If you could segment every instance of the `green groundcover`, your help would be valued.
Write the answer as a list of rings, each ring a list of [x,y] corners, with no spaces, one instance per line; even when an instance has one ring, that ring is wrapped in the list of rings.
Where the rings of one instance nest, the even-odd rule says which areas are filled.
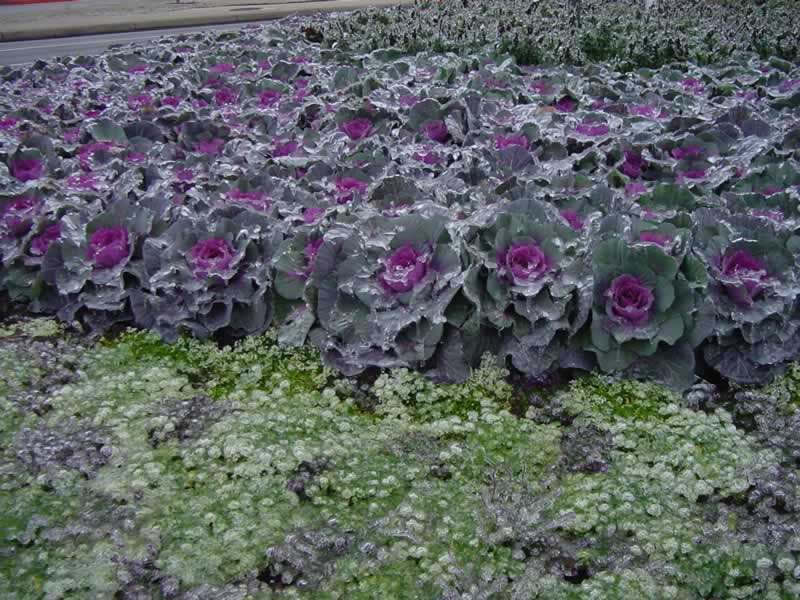
[[[165,598],[198,599],[293,598],[545,598],[796,598],[800,594],[798,470],[800,423],[797,370],[765,389],[720,391],[701,385],[682,397],[650,384],[590,377],[566,385],[528,389],[510,384],[508,374],[487,360],[465,385],[436,385],[404,368],[353,381],[326,370],[311,349],[282,349],[270,334],[226,347],[186,339],[169,346],[148,333],[129,332],[94,343],[49,319],[11,322],[0,328],[0,598]]]

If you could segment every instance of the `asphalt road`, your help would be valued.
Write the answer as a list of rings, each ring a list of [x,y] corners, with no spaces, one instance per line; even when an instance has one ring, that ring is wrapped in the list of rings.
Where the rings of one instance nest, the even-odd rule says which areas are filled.
[[[196,27],[184,27],[180,28],[112,34],[89,35],[69,38],[59,38],[18,42],[8,42],[0,43],[0,65],[21,65],[62,56],[94,55],[100,54],[115,44],[141,43],[159,37],[211,30],[222,31],[239,29],[250,24],[263,24],[263,21],[259,23],[242,23]]]

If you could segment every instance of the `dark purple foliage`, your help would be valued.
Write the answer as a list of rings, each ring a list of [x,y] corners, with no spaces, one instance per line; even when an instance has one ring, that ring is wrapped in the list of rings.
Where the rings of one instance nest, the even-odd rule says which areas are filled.
[[[199,279],[207,278],[209,275],[222,273],[228,270],[233,260],[234,254],[233,249],[226,240],[217,238],[212,238],[197,243],[189,250],[187,258],[195,277]]]
[[[651,316],[649,312],[654,302],[654,295],[652,290],[644,284],[638,277],[629,274],[625,274],[617,277],[613,280],[605,293],[606,303],[606,313],[614,321],[621,324],[637,327],[645,324]]]
[[[707,173],[705,169],[700,168],[696,169],[692,169],[685,171],[679,173],[679,176],[686,179],[695,180],[704,179]]]
[[[424,278],[428,270],[428,258],[426,253],[418,250],[410,244],[405,244],[396,250],[386,258],[384,269],[378,276],[379,283],[387,292],[396,293],[404,293],[409,291]]]
[[[45,254],[52,243],[60,238],[61,234],[61,228],[60,223],[55,223],[45,228],[43,232],[32,239],[30,247],[30,253],[35,256],[42,256]]]
[[[551,269],[550,260],[535,242],[513,244],[507,249],[499,252],[497,260],[503,273],[514,283],[525,283],[539,279]]]
[[[768,277],[766,265],[760,260],[745,250],[729,248],[719,259],[719,268],[724,280],[723,286],[729,298],[739,305],[749,306],[757,299],[764,289],[764,282]]]
[[[522,134],[512,134],[508,135],[500,135],[495,138],[495,148],[500,149],[517,146],[528,149],[530,145],[528,138]]]
[[[634,178],[640,177],[643,170],[647,166],[647,162],[642,158],[641,154],[626,150],[624,152],[625,160],[619,169],[627,176]]]
[[[626,196],[630,197],[634,197],[640,195],[648,191],[647,185],[641,182],[632,182],[627,184],[625,188]]]
[[[259,106],[264,107],[272,107],[280,101],[281,96],[281,92],[271,89],[266,89],[259,93]]]
[[[42,177],[45,169],[44,163],[39,158],[12,158],[9,162],[9,169],[12,175],[21,182],[36,180]]]
[[[668,235],[652,231],[646,231],[639,234],[639,241],[654,244],[662,247],[666,247],[670,243],[671,239]]]
[[[432,166],[441,164],[444,159],[438,153],[429,151],[423,154],[419,153],[414,154],[414,159],[424,163],[424,164]]]
[[[694,145],[689,145],[684,147],[673,148],[670,153],[672,157],[679,160],[692,157],[696,157],[702,155],[702,148],[698,146]]]
[[[577,212],[570,210],[561,210],[560,214],[567,222],[571,228],[577,231],[582,231],[584,227],[584,222],[581,216]]]
[[[361,118],[345,121],[340,126],[340,130],[344,132],[351,140],[356,141],[361,140],[369,136],[373,129],[373,124],[369,119]]]
[[[0,225],[2,225],[0,233],[10,237],[20,237],[24,235],[31,229],[34,217],[36,216],[41,208],[41,202],[37,197],[27,195],[17,198],[8,203],[0,209]]]
[[[169,106],[174,108],[178,106],[182,102],[182,98],[179,96],[173,95],[169,95],[162,98],[161,103],[163,105]]]
[[[567,112],[569,113],[577,111],[578,104],[576,100],[568,96],[564,96],[553,104],[553,106],[557,111],[562,112]]]
[[[236,104],[238,101],[238,93],[233,89],[229,87],[224,87],[217,90],[214,95],[214,98],[217,105],[227,105]]]
[[[19,122],[16,118],[12,117],[8,117],[0,119],[0,131],[9,131],[16,127]]]
[[[210,155],[217,155],[225,145],[225,141],[216,137],[214,139],[198,141],[195,145],[195,150],[203,154]]]
[[[343,177],[335,180],[336,194],[336,200],[338,204],[344,204],[351,201],[355,196],[356,192],[362,195],[367,191],[368,184],[358,179],[351,177]]]
[[[320,207],[305,207],[302,212],[303,222],[307,224],[314,223],[325,213],[325,209]]]
[[[86,253],[87,258],[97,268],[105,269],[114,267],[128,257],[130,250],[129,231],[120,225],[115,227],[102,227],[96,230],[89,238]]]
[[[272,153],[273,157],[283,157],[292,155],[300,147],[299,143],[293,140],[282,142],[276,143]]]
[[[140,110],[152,106],[154,101],[151,95],[146,93],[142,93],[128,97],[128,105],[131,110]]]
[[[449,133],[446,124],[441,120],[434,120],[426,122],[423,126],[423,130],[427,138],[435,142],[444,143],[449,139]]]

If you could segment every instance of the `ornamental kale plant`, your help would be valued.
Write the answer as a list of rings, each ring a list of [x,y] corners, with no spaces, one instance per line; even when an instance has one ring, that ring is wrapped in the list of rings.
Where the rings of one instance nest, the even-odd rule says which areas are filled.
[[[701,291],[706,285],[705,273],[698,261],[689,255],[683,258],[670,255],[660,245],[647,242],[629,243],[617,237],[612,237],[599,243],[592,251],[593,285],[593,302],[591,323],[584,346],[586,350],[595,354],[599,367],[606,372],[628,372],[662,381],[679,388],[689,386],[694,379],[694,349],[703,339],[708,323],[701,315]]]
[[[655,54],[645,68],[629,69],[646,55],[628,18],[644,24],[627,3],[587,2],[575,61],[563,56],[572,46],[545,43],[564,37],[557,25],[572,14],[571,3],[540,3],[524,16],[535,29],[507,55],[502,48],[522,21],[508,20],[494,45],[493,24],[531,8],[517,3],[466,7],[417,5],[421,27],[435,13],[444,33],[467,11],[476,13],[475,52],[405,54],[392,48],[361,56],[329,36],[334,17],[308,17],[242,31],[238,37],[209,33],[27,67],[0,68],[0,300],[84,323],[99,333],[118,322],[131,322],[173,339],[183,332],[226,340],[276,326],[281,344],[317,344],[327,363],[353,375],[367,368],[398,365],[418,368],[441,380],[463,380],[487,351],[502,365],[534,379],[566,367],[665,379],[678,388],[694,383],[692,354],[703,357],[697,374],[713,369],[741,383],[771,376],[800,354],[795,338],[794,235],[800,222],[799,130],[797,120],[800,67],[778,56],[722,51],[719,65],[665,60],[668,33],[648,33]],[[676,54],[697,53],[719,36],[700,41],[698,30],[733,33],[709,20],[674,32]],[[744,244],[751,241],[739,217],[782,239],[781,262]],[[607,55],[609,62],[566,67],[543,64],[556,54],[569,63]],[[400,47],[409,47],[390,17],[403,11],[379,12]],[[535,69],[516,52],[539,52]],[[545,44],[525,45],[544,26]],[[698,222],[707,209],[717,216],[711,225]],[[693,51],[676,43],[689,38],[698,42]],[[731,240],[710,251],[715,238]]]
[[[142,253],[142,286],[132,295],[132,305],[135,321],[140,326],[157,330],[165,338],[174,339],[183,331],[202,338],[219,332],[237,336],[263,332],[271,322],[273,307],[270,262],[273,251],[280,238],[280,233],[274,232],[268,219],[248,211],[242,211],[232,218],[218,218],[215,223],[205,223],[189,218],[180,218],[159,236],[150,237],[144,245]]]
[[[707,266],[716,325],[704,348],[704,359],[727,379],[744,384],[767,381],[785,369],[787,363],[795,358],[800,348],[800,317],[798,299],[800,292],[797,271],[800,238],[774,221],[746,215],[727,215],[719,211],[707,209],[698,211],[698,252]]]
[[[37,192],[30,192],[22,196],[0,199],[0,287],[6,291],[12,300],[30,303],[34,310],[52,313],[57,311],[64,303],[64,298],[59,296],[58,291],[44,282],[42,275],[42,263],[51,245],[61,237],[60,215],[47,210],[45,200]]]
[[[9,160],[8,165],[9,170],[12,176],[22,183],[40,179],[43,175],[45,170],[45,166],[41,158],[30,153],[23,153]]]
[[[323,243],[324,229],[315,225],[296,231],[295,235],[285,238],[277,249],[273,261],[275,269],[274,288],[278,298],[289,302],[288,313],[280,324],[280,341],[288,345],[302,345],[306,340],[309,331],[316,319],[313,308],[316,304],[316,288],[309,283],[319,251]]]
[[[388,367],[394,366],[424,367],[446,379],[450,373],[468,374],[460,363],[463,359],[457,348],[451,353],[448,344],[441,344],[447,335],[447,309],[460,288],[464,275],[459,251],[446,227],[447,219],[437,215],[416,214],[392,218],[376,217],[367,223],[333,229],[327,233],[313,260],[310,284],[316,288],[316,313],[318,322],[309,334],[310,340],[319,348],[326,363],[349,375],[357,374],[369,366]]]
[[[70,322],[80,317],[93,331],[100,332],[117,322],[130,320],[130,295],[142,284],[139,266],[142,245],[147,235],[159,232],[164,225],[157,211],[142,205],[135,205],[123,200],[117,200],[104,212],[91,219],[85,213],[72,212],[60,218],[55,231],[51,225],[31,241],[30,253],[35,256],[44,250],[41,265],[41,276],[43,283],[56,289],[63,302],[58,314],[61,319]]]
[[[9,199],[0,209],[0,236],[5,239],[14,238],[20,238],[29,232],[33,225],[34,218],[38,215],[42,203],[41,199],[32,194]]]
[[[354,119],[343,123],[340,127],[343,132],[352,140],[355,141],[360,140],[369,136],[373,128],[372,121],[362,118],[360,119]]]
[[[463,289],[466,299],[475,306],[472,329],[475,336],[492,332],[499,337],[499,353],[501,357],[509,357],[515,368],[535,378],[552,368],[576,366],[589,369],[590,361],[572,342],[572,338],[586,324],[591,304],[591,274],[587,259],[587,237],[582,235],[552,207],[535,200],[519,200],[497,209],[485,225],[481,226],[465,240],[469,263]],[[489,325],[482,332],[478,326],[481,322]]]

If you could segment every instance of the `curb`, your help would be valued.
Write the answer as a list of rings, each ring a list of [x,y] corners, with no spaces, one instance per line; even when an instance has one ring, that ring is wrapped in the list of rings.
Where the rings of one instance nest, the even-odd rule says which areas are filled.
[[[296,15],[304,15],[328,12],[344,12],[373,7],[378,8],[410,4],[414,0],[371,0],[367,3],[363,0],[320,0],[322,1],[277,5],[265,5],[261,8],[242,12],[234,12],[229,9],[216,8],[141,16],[136,17],[136,22],[130,22],[131,16],[118,16],[94,23],[79,19],[74,23],[64,23],[56,25],[28,26],[7,30],[0,30],[0,42],[12,42],[99,34],[150,31],[183,27],[194,27],[206,25],[221,25],[274,20]]]
[[[39,3],[58,2],[73,1],[71,0],[0,0],[0,6],[22,5]]]

